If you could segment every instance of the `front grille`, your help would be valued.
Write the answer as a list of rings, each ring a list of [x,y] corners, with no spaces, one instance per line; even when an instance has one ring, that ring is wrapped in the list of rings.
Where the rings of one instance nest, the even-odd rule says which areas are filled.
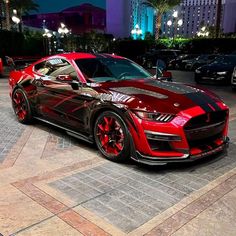
[[[218,112],[213,112],[196,117],[190,120],[185,127],[185,132],[190,148],[195,147],[211,145],[217,139],[222,137],[225,126],[225,124],[227,117],[227,111],[220,111]]]
[[[218,111],[216,112],[212,112],[199,116],[192,118],[185,126],[185,130],[191,130],[196,128],[200,128],[204,126],[209,125],[216,124],[221,122],[225,122],[227,117],[228,113],[227,111]]]

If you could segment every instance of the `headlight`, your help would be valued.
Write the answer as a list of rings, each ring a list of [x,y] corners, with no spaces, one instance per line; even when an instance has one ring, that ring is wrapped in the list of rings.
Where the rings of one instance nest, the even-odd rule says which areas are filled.
[[[196,69],[195,72],[196,73],[198,74],[202,72],[198,69]]]
[[[175,116],[176,115],[164,113],[152,113],[140,111],[134,111],[136,115],[140,118],[144,120],[154,121],[166,123],[166,122],[170,122]]]
[[[224,72],[217,72],[217,75],[226,75],[227,73],[227,71],[222,71]]]

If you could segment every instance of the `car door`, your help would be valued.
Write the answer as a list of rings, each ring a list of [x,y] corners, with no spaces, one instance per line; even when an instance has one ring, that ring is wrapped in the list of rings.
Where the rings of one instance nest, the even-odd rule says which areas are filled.
[[[81,85],[80,87],[79,79],[75,70],[71,64],[67,61],[63,59],[59,58],[55,58],[45,61],[45,66],[38,71],[43,74],[35,80],[35,82],[37,87],[39,104],[38,110],[40,115],[45,119],[62,126],[68,128],[72,128],[83,132],[85,127],[84,122],[84,110],[85,100],[83,93],[83,89]],[[92,100],[89,96],[86,100]]]

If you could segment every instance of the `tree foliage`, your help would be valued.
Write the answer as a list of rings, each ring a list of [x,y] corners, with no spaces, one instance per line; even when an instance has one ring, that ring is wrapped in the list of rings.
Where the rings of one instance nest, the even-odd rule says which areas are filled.
[[[181,0],[147,0],[147,1],[143,3],[148,6],[153,8],[157,13],[156,24],[156,33],[155,38],[158,39],[159,37],[159,33],[161,26],[162,15],[166,12],[179,4],[180,4]]]
[[[158,13],[162,14],[179,4],[180,4],[181,0],[147,0],[144,4],[148,5],[158,12]]]
[[[31,11],[38,11],[39,7],[40,6],[33,1],[35,0],[11,0],[10,3],[12,9],[16,9],[20,17],[27,14]]]

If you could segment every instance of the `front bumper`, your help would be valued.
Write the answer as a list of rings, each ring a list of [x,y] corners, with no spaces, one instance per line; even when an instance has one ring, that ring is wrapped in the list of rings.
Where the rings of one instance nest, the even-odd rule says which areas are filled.
[[[195,73],[195,80],[198,81],[210,83],[225,83],[229,84],[231,79],[229,74],[221,75],[213,74],[209,74]]]
[[[210,113],[207,113],[199,107],[194,107],[182,112],[171,121],[166,123],[151,122],[138,119],[137,120],[133,114],[133,120],[136,125],[136,130],[130,130],[132,143],[131,154],[132,159],[138,162],[153,165],[164,165],[168,163],[179,162],[191,162],[219,152],[225,149],[229,140],[227,136],[228,130],[228,110],[226,106],[219,102],[218,104],[222,110]]]
[[[192,155],[188,153],[184,155],[180,158],[174,157],[169,158],[157,157],[143,155],[137,151],[131,155],[131,159],[139,163],[150,165],[165,165],[171,163],[187,163],[192,162],[211,156],[220,152],[225,151],[228,146],[229,142],[229,138],[227,137],[226,137],[223,144],[213,149],[200,153],[201,154]]]

